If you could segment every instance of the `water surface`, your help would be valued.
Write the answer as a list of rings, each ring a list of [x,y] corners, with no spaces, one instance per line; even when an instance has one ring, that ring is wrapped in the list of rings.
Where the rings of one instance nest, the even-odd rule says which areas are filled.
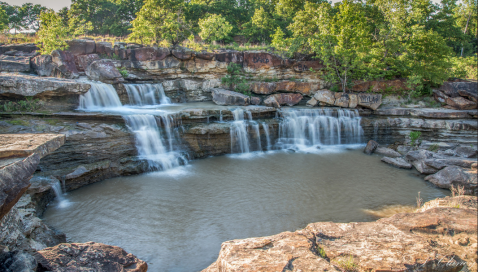
[[[378,209],[388,205],[414,205],[419,190],[424,201],[447,195],[447,191],[439,189],[426,182],[413,170],[400,170],[380,162],[380,157],[363,155],[362,151],[330,146],[308,153],[278,152],[217,157],[194,161],[189,164],[166,171],[135,176],[116,178],[90,185],[69,193],[66,197],[70,205],[60,207],[54,203],[50,205],[44,216],[47,223],[66,233],[69,241],[80,242],[94,241],[119,246],[148,263],[150,271],[200,271],[216,260],[222,242],[233,239],[271,235],[287,230],[294,231],[305,227],[308,223],[322,221],[346,222],[357,221],[371,221],[377,219],[362,210],[367,209]]]

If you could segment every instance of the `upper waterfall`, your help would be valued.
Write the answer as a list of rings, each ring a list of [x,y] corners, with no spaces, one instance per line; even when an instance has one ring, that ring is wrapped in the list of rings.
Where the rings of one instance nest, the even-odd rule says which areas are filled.
[[[171,102],[169,98],[165,95],[164,90],[162,84],[125,84],[125,86],[128,96],[130,104],[138,106],[149,105],[170,104]]]
[[[103,108],[108,108],[121,107],[122,104],[118,95],[114,87],[110,84],[100,83],[88,82],[91,86],[90,90],[85,94],[80,96],[79,100],[80,102],[79,109],[86,110],[97,110]]]

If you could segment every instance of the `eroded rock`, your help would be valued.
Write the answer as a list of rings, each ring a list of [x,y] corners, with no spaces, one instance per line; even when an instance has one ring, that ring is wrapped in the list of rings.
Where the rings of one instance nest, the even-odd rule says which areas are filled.
[[[441,188],[449,189],[453,186],[463,186],[466,194],[473,195],[478,194],[477,186],[477,170],[467,169],[457,166],[448,166],[443,169],[439,171],[435,174],[425,177],[425,181],[426,180],[432,183]]]
[[[109,84],[115,84],[125,82],[122,76],[117,69],[112,61],[108,60],[98,60],[93,62],[86,68],[86,73],[89,79],[103,82]]]
[[[53,64],[51,55],[43,55],[32,58],[31,65],[34,71],[35,72],[40,76],[44,76],[48,77],[53,75],[55,67],[57,65]]]
[[[381,161],[391,165],[399,168],[410,169],[412,168],[412,165],[406,161],[402,158],[395,158],[387,157],[383,157],[381,160]]]
[[[128,272],[147,272],[147,263],[128,253],[119,247],[92,242],[86,243],[65,243],[39,251],[35,257],[42,268],[51,271],[83,271]]]
[[[374,153],[389,157],[394,158],[403,156],[401,154],[394,150],[390,148],[381,147],[377,147]]]
[[[382,95],[380,94],[375,94],[361,93],[359,94],[358,95],[358,105],[363,107],[372,109],[373,110],[377,110],[382,103]]]
[[[54,76],[57,77],[71,79],[78,78],[79,76],[78,71],[76,67],[74,56],[71,52],[67,51],[55,50],[51,53],[52,58],[52,62],[56,65],[55,73]]]
[[[267,106],[272,105],[273,107],[273,101],[269,98],[273,97],[279,105],[284,105],[293,106],[297,104],[301,101],[303,97],[301,94],[297,93],[281,93],[279,94],[275,94],[268,97],[264,100],[264,102]],[[272,104],[269,102],[270,101],[272,101]],[[268,102],[266,103],[267,100]]]
[[[314,97],[317,101],[325,103],[329,105],[334,105],[335,103],[335,94],[332,92],[328,90],[318,90],[314,96]]]
[[[31,57],[15,56],[0,55],[0,71],[13,72],[30,72],[31,67],[30,66],[30,61]]]
[[[369,140],[369,141],[366,146],[363,152],[366,154],[370,155],[378,148],[379,144],[377,142],[373,140]]]

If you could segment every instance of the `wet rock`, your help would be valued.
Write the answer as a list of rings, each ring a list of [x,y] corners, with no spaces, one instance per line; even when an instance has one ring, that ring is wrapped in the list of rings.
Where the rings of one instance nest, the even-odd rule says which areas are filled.
[[[100,243],[88,242],[86,243],[65,243],[39,251],[35,257],[42,268],[51,271],[103,271],[107,272],[111,271],[126,272],[147,272],[147,263],[128,253],[119,247],[106,245]]]
[[[7,272],[37,272],[37,262],[35,258],[30,254],[25,252],[17,251],[6,251],[4,252],[0,252],[0,271]]]
[[[253,105],[260,105],[262,101],[262,99],[258,97],[251,97],[250,100],[250,104]]]
[[[462,147],[458,147],[454,150],[455,154],[461,157],[469,158],[473,158],[476,157],[477,153],[477,152],[476,148],[465,146],[460,146]]]
[[[72,53],[75,56],[83,55],[88,54],[92,54],[96,52],[96,44],[94,40],[82,39],[77,39],[75,40],[67,41],[68,47],[68,51]]]
[[[375,94],[361,93],[359,94],[358,95],[358,105],[363,107],[372,109],[373,110],[377,110],[382,103],[382,95],[380,94]]]
[[[317,106],[318,102],[315,98],[311,98],[308,102],[307,100],[306,106],[310,107],[314,107]]]
[[[446,99],[446,104],[455,109],[462,110],[467,110],[476,109],[477,107],[477,103],[469,100],[462,97],[451,97]]]
[[[115,84],[125,82],[122,76],[117,69],[112,61],[108,60],[98,60],[91,63],[86,70],[86,73],[89,79],[103,82],[109,84]]]
[[[381,147],[377,147],[374,152],[374,153],[385,156],[393,158],[399,157],[403,156],[401,154],[394,150],[389,148]]]
[[[317,101],[325,103],[329,105],[334,105],[335,103],[335,94],[332,92],[328,90],[319,90],[314,96],[314,97]]]
[[[36,57],[32,59],[31,64],[33,71],[40,76],[44,76],[48,77],[52,75],[56,66],[57,65],[53,64],[51,55],[42,55]]]
[[[276,90],[276,84],[274,83],[258,82],[254,82],[256,83],[252,83],[251,86],[252,92],[256,93],[257,94],[261,94],[266,95],[274,93]]]
[[[412,168],[412,165],[406,161],[402,158],[395,158],[387,157],[383,157],[381,160],[381,161],[391,165],[399,168],[410,169]]]
[[[369,140],[369,141],[366,146],[363,152],[366,154],[370,155],[375,152],[375,151],[378,147],[379,145],[376,141],[372,140]]]
[[[268,97],[264,100],[264,102],[266,105],[270,104],[273,105],[271,103],[267,102],[268,104],[266,104],[266,100],[268,101],[272,101],[268,98],[274,97],[276,101],[279,105],[284,105],[293,106],[299,103],[303,98],[304,97],[300,94],[296,93],[282,93],[278,94],[275,94]]]
[[[55,72],[54,76],[57,77],[71,79],[78,78],[79,76],[78,71],[76,67],[74,56],[73,54],[68,51],[54,50],[51,54],[52,58],[52,62],[56,65],[57,69],[55,69]]]
[[[457,186],[464,186],[465,193],[470,195],[474,195],[478,194],[477,185],[477,171],[456,166],[448,166],[443,169],[437,172],[436,174],[425,177],[425,181],[426,180],[432,183],[441,188],[450,189],[452,185]]]
[[[349,107],[350,97],[349,99],[349,94],[345,93],[335,93],[335,101],[334,105],[337,106],[345,108]]]
[[[14,56],[0,55],[0,71],[13,72],[30,72],[31,67],[30,64],[30,57]]]
[[[86,55],[82,55],[78,56],[75,57],[77,65],[78,70],[84,72],[90,64],[97,60],[100,60],[99,56],[96,54],[90,54]]]
[[[78,106],[77,97],[82,94],[86,93],[90,88],[90,84],[70,80],[53,78],[42,78],[34,76],[7,74],[0,74],[0,96],[17,96],[25,97],[34,96],[38,98],[54,97],[58,99],[62,97],[67,97],[72,96],[76,98],[76,100],[71,102],[71,107],[75,108]],[[63,101],[63,107],[68,101]]]
[[[282,60],[283,59],[275,55],[263,52],[245,52],[244,55],[244,66],[250,68],[257,69],[262,68],[277,67],[281,66]]]
[[[250,104],[250,100],[249,96],[235,92],[223,89],[216,88],[212,90],[213,101],[217,104],[220,105],[233,105],[246,106]]]

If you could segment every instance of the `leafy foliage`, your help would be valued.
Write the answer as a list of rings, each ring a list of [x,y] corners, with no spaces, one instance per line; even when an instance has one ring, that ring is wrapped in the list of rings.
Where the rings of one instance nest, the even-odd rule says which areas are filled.
[[[32,112],[36,111],[42,107],[43,106],[42,102],[38,99],[34,99],[33,97],[26,97],[26,99],[25,100],[21,100],[17,102],[9,101],[10,102],[5,102],[1,108],[0,106],[0,110],[4,111],[5,112]]]
[[[231,62],[227,67],[227,72],[229,73],[225,77],[221,78],[221,83],[225,85],[228,85],[230,90],[234,90],[234,91],[242,93],[246,95],[251,95],[249,88],[249,84],[247,84],[247,82],[243,73],[242,68],[240,65]]]
[[[223,40],[228,37],[231,32],[233,27],[225,19],[225,18],[220,15],[213,14],[203,19],[199,19],[199,26],[201,30],[199,34],[203,40],[205,40],[209,42],[214,41],[218,41]]]
[[[411,131],[409,135],[411,142],[410,141],[410,146],[414,147],[419,144],[419,139],[421,136],[421,132],[419,131]]]
[[[68,45],[67,45],[66,41],[68,33],[67,32],[67,28],[64,27],[60,16],[53,11],[49,11],[42,13],[40,17],[41,21],[40,25],[40,29],[37,34],[38,38],[37,45],[41,48],[40,50],[41,54],[49,54],[53,51],[58,49],[62,50],[66,49]]]

